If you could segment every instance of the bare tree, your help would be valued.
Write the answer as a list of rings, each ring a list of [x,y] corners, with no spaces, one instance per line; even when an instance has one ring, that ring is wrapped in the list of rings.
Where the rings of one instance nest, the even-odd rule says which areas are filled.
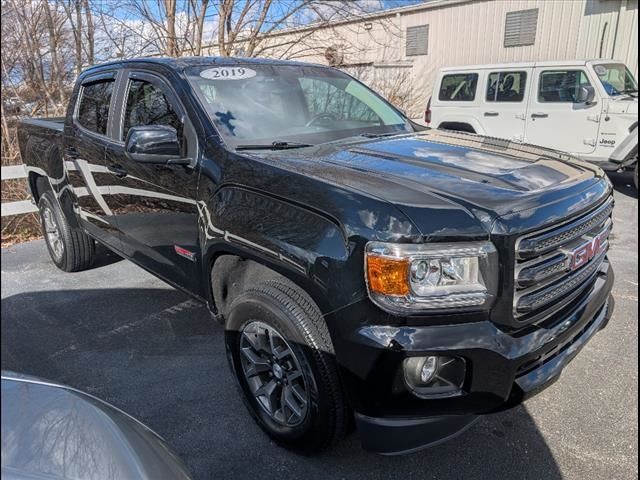
[[[145,50],[150,46],[159,54],[176,57],[182,56],[188,40],[184,34],[188,30],[194,31],[190,24],[194,21],[195,16],[191,14],[191,6],[205,0],[180,0],[180,9],[177,0],[128,0],[124,2],[108,2],[100,13],[105,36],[120,45],[123,35],[136,38],[138,44],[143,43],[141,49]],[[185,15],[189,11],[189,17],[186,28],[182,28],[179,36],[178,15]],[[118,27],[119,32],[110,31],[114,25]],[[127,48],[121,46],[121,50],[127,50]],[[123,18],[122,13],[128,14]]]
[[[320,52],[327,48],[326,41],[314,41],[316,33],[348,18],[356,17],[369,13],[372,2],[360,0],[110,0],[109,2],[96,4],[99,11],[102,36],[109,40],[118,57],[125,51],[131,51],[134,43],[139,52],[171,56],[200,55],[206,52],[221,56],[274,56],[288,58],[302,55],[311,51]],[[378,22],[393,27],[394,21],[382,19]]]
[[[176,0],[164,0],[164,7],[166,19],[166,53],[170,56],[178,56],[178,48],[177,44],[175,23],[176,21]]]
[[[198,6],[198,0],[190,0],[190,4],[193,11],[197,11],[196,30],[193,45],[193,54],[199,57],[202,53],[204,26],[208,8],[209,6],[209,0],[201,0]]]
[[[85,15],[86,23],[86,40],[87,38],[85,54],[86,52],[87,62],[89,65],[93,65],[95,62],[95,28],[93,20],[93,15],[89,4],[89,0],[81,0]]]
[[[291,58],[308,55],[312,53],[323,53],[328,46],[325,39],[318,40],[318,33],[329,30],[334,37],[337,35],[332,26],[344,20],[356,18],[368,14],[371,3],[354,0],[300,0],[292,2],[274,2],[270,0],[219,0],[213,4],[213,15],[218,17],[217,42],[212,46],[215,53],[221,56],[235,55],[239,52],[245,56],[274,56],[280,58]],[[381,23],[393,27],[393,22],[383,19]]]
[[[91,65],[95,63],[95,27],[93,21],[93,15],[89,4],[89,0],[56,0],[56,5],[60,11],[64,11],[66,15],[66,24],[71,32],[74,40],[75,68],[76,75],[80,73],[85,65]]]

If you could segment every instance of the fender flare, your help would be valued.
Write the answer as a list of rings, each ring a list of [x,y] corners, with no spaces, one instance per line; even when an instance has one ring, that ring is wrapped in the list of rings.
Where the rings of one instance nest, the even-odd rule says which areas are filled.
[[[332,309],[326,297],[308,276],[301,272],[288,267],[284,262],[280,262],[273,258],[259,255],[249,249],[234,245],[220,243],[211,245],[203,255],[203,281],[207,288],[206,293],[206,298],[212,311],[216,314],[222,314],[221,305],[218,305],[214,296],[214,289],[212,273],[218,261],[224,257],[232,256],[244,261],[252,262],[267,271],[271,272],[273,277],[283,277],[304,290],[318,306],[323,315],[329,313]]]
[[[630,133],[618,146],[610,156],[610,161],[621,164],[621,166],[628,166],[637,161],[638,141],[638,128],[637,125]]]

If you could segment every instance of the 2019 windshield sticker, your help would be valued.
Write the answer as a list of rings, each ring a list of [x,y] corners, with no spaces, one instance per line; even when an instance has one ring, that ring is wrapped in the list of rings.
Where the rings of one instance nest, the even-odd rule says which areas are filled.
[[[256,75],[256,71],[245,67],[236,67],[220,67],[210,68],[202,71],[200,75],[202,78],[214,80],[238,80],[251,78]]]

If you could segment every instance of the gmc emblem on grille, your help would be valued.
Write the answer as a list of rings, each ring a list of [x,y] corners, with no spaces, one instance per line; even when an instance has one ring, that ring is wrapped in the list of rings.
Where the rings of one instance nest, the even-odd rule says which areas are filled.
[[[606,250],[607,246],[607,239],[609,232],[609,228],[607,228],[572,251],[568,253],[569,261],[569,269],[572,271],[576,270],[588,263],[590,260]]]

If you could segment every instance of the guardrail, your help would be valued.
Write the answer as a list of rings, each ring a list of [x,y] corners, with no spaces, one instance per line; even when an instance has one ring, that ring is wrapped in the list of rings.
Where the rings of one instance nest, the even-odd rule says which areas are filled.
[[[22,200],[20,201],[14,201],[3,203],[1,205],[1,216],[3,217],[13,215],[18,215],[37,211],[37,207],[29,200]],[[24,165],[13,165],[9,166],[2,166],[0,176],[2,181],[16,179],[27,178],[27,174]]]

